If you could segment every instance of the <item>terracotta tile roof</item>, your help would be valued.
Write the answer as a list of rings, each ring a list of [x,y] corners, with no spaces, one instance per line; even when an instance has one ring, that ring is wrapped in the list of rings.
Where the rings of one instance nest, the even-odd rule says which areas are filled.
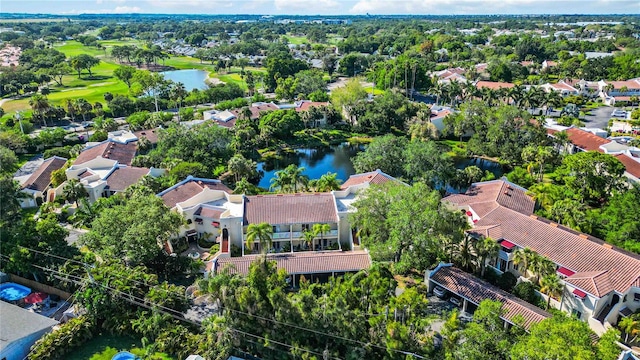
[[[527,329],[533,324],[552,316],[543,310],[516,297],[455,267],[449,266],[442,266],[431,273],[430,279],[449,290],[477,304],[486,299],[502,302],[504,313],[502,318],[512,323],[514,318],[519,315],[524,318],[524,322],[523,326]]]
[[[142,136],[143,137],[147,138],[151,144],[156,144],[158,141],[158,129],[149,129],[147,130],[142,130],[134,132],[134,134],[139,140]]]
[[[135,142],[124,144],[108,140],[82,151],[73,164],[78,165],[94,159],[100,157],[116,160],[121,164],[126,165],[130,165],[136,153],[137,145]]]
[[[303,102],[299,105],[301,106],[295,108],[296,111],[301,112],[308,111],[310,108],[315,107],[319,107],[326,106],[330,103],[326,102],[321,102],[305,101],[301,101]]]
[[[573,127],[565,130],[568,136],[569,141],[577,147],[586,151],[596,151],[603,152],[599,147],[606,144],[610,143],[611,141],[600,137],[590,132],[585,131],[578,128]]]
[[[252,106],[250,106],[249,109],[251,113],[251,119],[257,119],[259,118],[261,113],[264,112],[268,112],[272,111],[279,110],[278,106],[272,103],[265,103],[267,104],[263,104]],[[229,111],[237,117],[239,117],[242,112],[242,109],[237,109]]]
[[[640,81],[638,81],[634,79],[630,80],[622,81],[606,81],[607,84],[611,84],[613,85],[615,90],[619,90],[624,87],[627,87],[629,90],[634,89],[640,89]]]
[[[296,194],[288,194],[266,195],[249,196],[245,198],[244,223],[246,224],[267,222],[272,225],[281,224],[327,223],[334,223],[338,222],[337,209],[333,195],[329,193],[315,193],[307,194],[300,193]]]
[[[355,174],[350,176],[348,180],[341,185],[341,189],[346,189],[351,186],[367,183],[370,184],[380,184],[385,183],[389,181],[398,181],[391,176],[386,174],[379,169],[374,171],[360,174]]]
[[[178,203],[183,202],[201,193],[206,188],[223,191],[231,194],[232,190],[230,189],[219,180],[194,178],[189,176],[188,178],[166,190],[158,194],[162,198],[165,205],[170,208],[175,207]]]
[[[522,214],[503,207],[499,207],[479,220],[475,225],[479,227],[494,225],[500,225],[502,239],[506,239],[522,248],[527,247],[548,258],[557,264],[579,273],[598,272],[607,271],[612,288],[622,293],[626,292],[640,276],[640,257],[612,246],[598,239],[555,224],[545,219]],[[600,286],[601,291],[607,286]]]
[[[293,253],[268,255],[268,259],[276,262],[278,269],[284,269],[289,274],[314,274],[338,272],[356,272],[370,267],[371,261],[368,253],[364,251],[349,251],[341,252],[334,251],[330,252],[313,252]],[[216,272],[227,269],[231,273],[236,273],[246,275],[249,271],[249,266],[252,262],[260,259],[260,256],[245,256],[243,257],[219,258],[217,260]]]
[[[107,183],[107,188],[111,191],[124,191],[128,187],[136,183],[144,176],[148,174],[150,170],[148,168],[136,167],[119,167],[110,174],[106,179]]]
[[[640,179],[640,162],[633,160],[632,158],[625,154],[614,155],[622,162],[626,169],[626,172],[634,176],[635,177]]]
[[[500,82],[484,81],[479,81],[475,84],[478,89],[485,88],[489,88],[495,90],[495,89],[506,88],[511,88],[515,86],[513,83]]]
[[[528,215],[533,213],[535,206],[535,202],[531,197],[526,194],[526,189],[504,180],[496,180],[473,184],[465,194],[456,194],[445,197],[443,200],[458,205],[469,205],[479,217],[483,217],[500,206]]]
[[[22,186],[23,189],[28,189],[37,191],[42,192],[48,188],[51,183],[51,175],[53,171],[60,169],[65,165],[67,159],[59,157],[54,156],[47,159],[41,164],[38,168],[27,180]]]
[[[568,282],[585,291],[598,297],[601,297],[614,290],[611,280],[609,276],[609,271],[603,270],[604,271],[579,272],[572,275],[565,279]]]
[[[556,89],[561,90],[565,90],[573,92],[577,92],[578,90],[572,86],[563,82],[557,82],[559,83],[551,84],[550,85],[550,86]]]
[[[212,208],[207,206],[201,206],[195,211],[194,215],[212,219],[219,219],[223,212],[224,214],[225,209]]]

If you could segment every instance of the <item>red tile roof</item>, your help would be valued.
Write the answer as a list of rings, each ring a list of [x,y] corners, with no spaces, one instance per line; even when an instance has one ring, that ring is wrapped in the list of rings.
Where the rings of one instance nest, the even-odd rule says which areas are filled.
[[[620,90],[621,88],[626,87],[630,90],[633,89],[640,89],[640,81],[638,81],[634,79],[630,80],[622,81],[606,81],[607,84],[611,84],[614,85],[614,89],[616,90]]]
[[[148,168],[136,167],[119,167],[110,174],[106,180],[107,184],[108,190],[117,192],[123,191],[128,187],[136,183],[144,176],[148,174],[150,170]]]
[[[484,81],[479,81],[475,84],[478,89],[485,88],[489,88],[495,90],[495,89],[506,88],[511,88],[515,86],[513,83],[500,82]]]
[[[331,252],[311,252],[279,254],[268,255],[268,259],[276,262],[278,269],[283,269],[289,274],[316,274],[338,272],[355,272],[369,268],[371,264],[371,260],[368,253],[364,251],[347,251],[343,252],[333,251]],[[245,257],[217,258],[216,272],[227,270],[231,273],[236,273],[246,275],[249,271],[249,265],[255,261],[260,261],[260,256],[243,256]]]
[[[596,151],[603,152],[599,147],[606,144],[610,143],[612,141],[600,137],[590,132],[582,130],[578,128],[573,127],[565,130],[568,136],[569,141],[577,147],[586,151]]]
[[[232,190],[218,180],[193,178],[188,178],[157,195],[159,195],[167,207],[171,208],[175,207],[178,203],[183,202],[201,193],[206,188],[223,191],[231,194]]]
[[[599,239],[583,234],[553,223],[548,220],[517,210],[525,208],[507,203],[503,203],[486,212],[476,210],[479,206],[483,206],[495,193],[495,181],[476,184],[466,195],[452,195],[442,199],[461,208],[469,207],[481,217],[474,225],[470,232],[476,232],[484,236],[490,236],[498,241],[507,240],[521,248],[529,248],[541,255],[545,256],[560,266],[568,268],[577,273],[600,273],[608,270],[608,278],[611,283],[610,287],[624,294],[634,284],[640,284],[640,256],[625,251],[610,245]],[[598,277],[594,295],[598,296],[609,287],[603,277]],[[587,286],[581,277],[575,277],[578,287]],[[566,280],[573,284],[571,279]]]
[[[526,190],[512,183],[502,180],[495,180],[486,182],[472,184],[472,185],[465,194],[456,194],[445,197],[443,201],[454,203],[458,205],[469,205],[474,204],[471,207],[476,214],[480,217],[484,216],[500,206],[528,215],[533,213],[535,206],[535,202],[531,197],[526,194]]]
[[[261,112],[268,112],[272,111],[279,110],[278,106],[272,103],[268,103],[249,107],[251,114],[250,119],[259,119]],[[239,117],[242,112],[242,108],[239,109],[231,110],[229,111],[237,117]],[[222,121],[218,123],[223,123]]]
[[[61,169],[66,163],[67,159],[59,157],[54,156],[47,159],[41,164],[38,168],[27,180],[22,186],[23,189],[28,189],[37,191],[42,192],[48,188],[51,183],[51,175],[53,171]]]
[[[152,144],[156,144],[158,141],[158,134],[159,130],[157,129],[149,129],[147,130],[142,130],[134,132],[134,134],[139,140],[141,137],[145,137]]]
[[[367,183],[370,184],[381,184],[385,183],[389,181],[398,181],[391,176],[386,174],[379,169],[374,171],[360,174],[351,175],[347,181],[341,185],[341,189],[346,189],[351,186]]]
[[[640,179],[640,162],[636,161],[627,155],[625,154],[614,155],[622,162],[626,169],[626,172],[630,174],[639,179]]]
[[[640,279],[640,257],[612,246],[600,240],[545,221],[546,219],[530,217],[503,207],[499,207],[478,221],[477,226],[500,225],[502,238],[507,239],[521,248],[527,247],[551,260],[557,264],[581,273],[609,271],[609,276],[612,288],[622,293],[626,292],[632,284]]]
[[[320,102],[306,101],[302,101],[302,102],[299,107],[296,107],[295,110],[299,112],[307,111],[311,108],[313,107],[317,107],[328,106],[329,102]]]
[[[218,209],[205,206],[201,206],[195,211],[194,215],[197,216],[205,217],[206,218],[219,220],[221,215],[223,214],[225,210],[223,209]]]
[[[461,296],[477,304],[486,299],[501,302],[504,313],[501,317],[505,320],[513,323],[514,318],[519,315],[524,318],[524,322],[523,326],[527,329],[533,324],[548,318],[552,315],[508,293],[453,266],[442,266],[433,271],[430,276],[430,280],[452,292]]]
[[[568,282],[585,291],[598,297],[601,297],[614,290],[612,283],[609,277],[609,271],[605,270],[603,271],[583,272],[574,274],[564,279]]]
[[[132,142],[124,144],[108,140],[82,151],[75,161],[73,165],[79,165],[99,157],[105,158],[118,161],[118,163],[125,165],[130,165],[136,153],[137,147],[137,143]]]
[[[329,223],[334,223],[338,222],[337,209],[333,195],[329,193],[314,193],[308,194],[299,193],[295,194],[288,194],[266,195],[249,196],[245,198],[245,203],[244,220],[245,224],[258,223],[266,222],[272,225],[281,224]]]

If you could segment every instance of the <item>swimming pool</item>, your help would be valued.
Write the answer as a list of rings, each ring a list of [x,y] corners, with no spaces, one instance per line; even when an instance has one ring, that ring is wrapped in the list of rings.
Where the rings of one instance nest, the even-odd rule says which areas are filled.
[[[8,301],[16,301],[22,299],[31,293],[30,289],[24,286],[14,283],[9,282],[7,283],[0,284],[0,299]]]
[[[135,360],[140,359],[131,353],[126,351],[123,351],[118,353],[112,357],[112,360]]]

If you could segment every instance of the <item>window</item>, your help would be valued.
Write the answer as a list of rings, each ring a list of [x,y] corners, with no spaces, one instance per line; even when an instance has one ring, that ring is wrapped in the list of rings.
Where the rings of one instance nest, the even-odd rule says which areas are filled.
[[[302,231],[309,231],[310,229],[310,224],[302,224]]]
[[[572,316],[574,316],[578,319],[581,319],[582,315],[583,314],[579,311],[575,309],[573,309],[572,312]]]

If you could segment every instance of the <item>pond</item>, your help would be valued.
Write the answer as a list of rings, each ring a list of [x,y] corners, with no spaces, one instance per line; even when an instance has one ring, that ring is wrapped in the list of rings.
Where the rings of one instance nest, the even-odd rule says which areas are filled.
[[[347,143],[319,149],[297,149],[295,153],[285,156],[283,159],[261,162],[257,164],[257,170],[264,172],[258,186],[268,189],[276,171],[282,170],[291,164],[305,168],[303,174],[308,176],[311,179],[317,179],[328,172],[337,173],[337,178],[345,182],[355,171],[351,159],[359,152],[364,150],[364,145],[351,145]],[[503,175],[503,171],[499,163],[484,159],[477,158],[457,160],[455,166],[459,169],[463,169],[468,166],[476,166],[483,170],[490,170],[498,179]],[[460,191],[464,192],[467,189],[461,189],[457,191],[453,188],[447,187],[447,192],[456,192]]]
[[[208,76],[208,72],[206,71],[194,69],[190,69],[186,70],[177,70],[161,72],[162,75],[164,75],[165,79],[170,80],[174,82],[180,82],[184,84],[186,90],[190,91],[197,88],[201,90],[209,88],[207,87],[206,80]]]
[[[345,182],[355,171],[351,159],[360,151],[364,150],[364,146],[345,143],[339,145],[317,149],[297,149],[295,153],[286,156],[282,159],[265,161],[257,164],[257,170],[264,172],[258,186],[268,189],[276,171],[282,170],[291,164],[305,168],[303,174],[308,176],[311,179],[317,179],[328,172],[337,173],[337,178]]]

